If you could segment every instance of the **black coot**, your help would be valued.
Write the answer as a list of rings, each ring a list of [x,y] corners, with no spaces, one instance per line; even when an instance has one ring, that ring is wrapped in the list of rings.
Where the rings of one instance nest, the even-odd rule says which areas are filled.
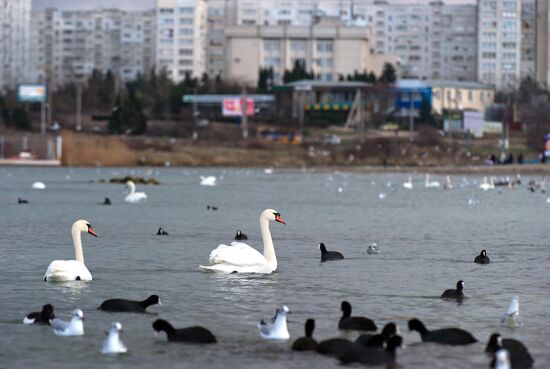
[[[313,332],[315,327],[315,323],[314,319],[308,319],[305,324],[305,336],[299,338],[295,340],[291,348],[296,351],[315,351],[318,345],[317,341],[312,337]]]
[[[464,286],[464,284],[463,280],[459,280],[456,285],[456,289],[448,289],[443,292],[440,298],[458,299],[462,299],[464,296],[463,290]]]
[[[445,328],[429,331],[419,319],[411,319],[408,323],[409,330],[419,332],[423,342],[431,342],[450,345],[462,345],[471,344],[477,342],[478,340],[472,336],[472,334],[464,330],[457,328]]]
[[[341,310],[343,313],[338,326],[339,329],[347,330],[370,331],[376,331],[377,327],[373,320],[365,317],[359,316],[351,316],[352,308],[350,303],[346,301],[342,301],[341,306]]]
[[[320,251],[321,249],[321,262],[335,260],[340,260],[344,259],[344,257],[342,253],[335,251],[327,251],[326,247],[324,243],[320,243],[319,246]]]
[[[110,312],[130,312],[145,313],[146,311],[145,309],[150,306],[156,304],[161,304],[159,296],[155,295],[152,295],[146,299],[142,301],[137,301],[122,299],[111,299],[104,301],[97,309]]]
[[[163,331],[167,334],[168,341],[174,342],[197,343],[204,344],[217,343],[216,337],[206,328],[199,326],[187,327],[189,328],[176,329],[168,322],[162,319],[158,319],[151,325],[156,332]]]
[[[509,338],[502,338],[500,334],[494,332],[490,337],[485,350],[486,353],[492,355],[497,351],[502,348],[506,349],[510,355],[511,369],[527,369],[532,367],[534,363],[533,359],[525,345],[521,342],[517,340]]]
[[[479,255],[476,256],[474,260],[474,263],[483,264],[489,264],[490,262],[490,260],[487,254],[486,250],[482,250]]]

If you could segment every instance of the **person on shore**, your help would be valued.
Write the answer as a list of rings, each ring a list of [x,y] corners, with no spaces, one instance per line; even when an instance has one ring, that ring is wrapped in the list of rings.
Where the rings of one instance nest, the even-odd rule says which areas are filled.
[[[517,163],[519,164],[523,164],[524,160],[524,157],[522,152],[520,152],[517,157]]]

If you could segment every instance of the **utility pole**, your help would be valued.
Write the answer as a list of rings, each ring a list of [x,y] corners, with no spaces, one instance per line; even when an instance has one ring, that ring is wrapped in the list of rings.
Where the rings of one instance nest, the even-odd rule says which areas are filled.
[[[247,139],[248,137],[248,121],[246,111],[247,113],[247,97],[246,88],[243,84],[241,91],[241,120],[243,139]]]
[[[82,87],[81,82],[77,82],[76,88],[77,86],[76,106],[76,126],[75,128],[77,132],[82,130],[81,119],[81,115],[82,95]]]
[[[363,100],[362,96],[361,89],[357,89],[358,98],[357,113],[357,127],[359,135],[360,144],[363,145],[365,141],[365,134],[364,119]]]
[[[302,144],[304,141],[304,120],[305,116],[304,112],[305,106],[305,91],[299,91],[299,127],[301,139]]]
[[[192,139],[195,140],[198,138],[197,124],[198,116],[199,115],[198,110],[196,98],[197,98],[196,94],[197,90],[195,89],[194,89],[192,106],[193,122],[193,130]]]
[[[46,132],[46,110],[45,112],[46,104],[46,97],[44,97],[41,103],[41,110],[40,114],[41,124],[41,133],[43,136]]]
[[[409,109],[409,117],[410,137],[410,141],[413,142],[414,140],[414,117],[413,115],[414,109],[413,90],[411,89],[409,93],[410,106]]]

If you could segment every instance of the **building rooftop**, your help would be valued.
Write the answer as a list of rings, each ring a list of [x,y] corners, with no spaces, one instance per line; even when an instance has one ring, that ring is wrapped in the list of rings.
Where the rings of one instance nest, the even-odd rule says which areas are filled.
[[[332,81],[310,80],[298,80],[300,81],[291,82],[284,85],[286,87],[303,87],[310,86],[313,88],[355,88],[368,87],[373,85],[365,82],[357,81]]]
[[[426,82],[433,87],[452,87],[457,88],[478,89],[494,89],[494,85],[472,81],[462,81],[440,80],[431,80]]]

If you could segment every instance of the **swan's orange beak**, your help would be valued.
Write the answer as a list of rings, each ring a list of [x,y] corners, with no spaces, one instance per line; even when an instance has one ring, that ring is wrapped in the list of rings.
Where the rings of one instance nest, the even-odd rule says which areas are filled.
[[[90,226],[89,228],[88,226],[88,233],[95,237],[98,237],[94,229],[92,229],[94,228]]]
[[[282,219],[280,215],[276,215],[275,218],[276,221],[278,222],[286,225],[286,222]]]

